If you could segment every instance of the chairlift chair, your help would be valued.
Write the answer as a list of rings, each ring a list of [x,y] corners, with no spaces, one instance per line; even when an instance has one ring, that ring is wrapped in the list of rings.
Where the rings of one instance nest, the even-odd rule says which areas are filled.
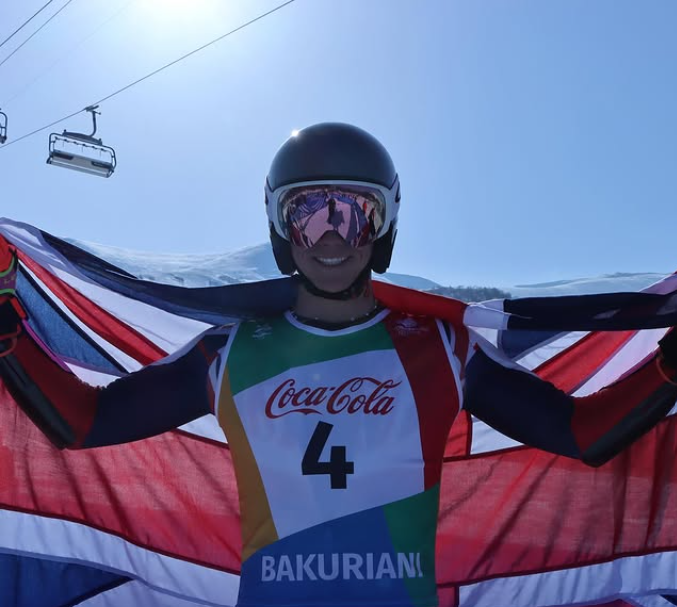
[[[7,116],[4,112],[0,111],[0,145],[5,143],[7,139],[7,124],[8,120]]]
[[[93,123],[93,131],[90,135],[64,130],[62,134],[54,133],[50,134],[49,143],[49,155],[46,163],[53,165],[107,178],[113,174],[116,166],[116,157],[114,148],[102,144],[102,140],[94,137],[97,129],[96,118],[96,110],[98,106],[85,108],[92,115]]]

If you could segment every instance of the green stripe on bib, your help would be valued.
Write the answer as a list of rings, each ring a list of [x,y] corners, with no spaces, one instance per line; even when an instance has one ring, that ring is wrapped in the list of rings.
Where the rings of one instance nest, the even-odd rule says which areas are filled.
[[[428,604],[431,596],[435,596],[436,590],[435,567],[435,541],[439,504],[439,484],[425,491],[413,496],[387,505],[383,508],[395,553],[406,555],[415,551],[420,555],[413,564],[422,575],[407,576],[404,581],[414,607],[421,605]]]
[[[358,331],[344,333],[340,331],[335,335],[319,335],[296,327],[283,317],[242,322],[237,330],[228,359],[233,395],[280,374],[289,369],[372,351],[393,349],[392,341],[382,322]]]

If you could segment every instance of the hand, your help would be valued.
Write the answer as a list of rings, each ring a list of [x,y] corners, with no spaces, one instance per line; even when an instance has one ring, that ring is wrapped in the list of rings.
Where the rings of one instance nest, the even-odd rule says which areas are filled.
[[[17,266],[15,250],[0,235],[0,357],[11,352],[16,342],[17,337],[21,330],[21,321],[25,316],[16,297],[16,275]]]
[[[658,342],[663,359],[666,365],[677,371],[677,331],[675,327],[672,327],[662,339]]]
[[[14,296],[16,287],[16,255],[15,251],[1,235],[0,238],[0,303],[5,300],[3,296]]]
[[[12,298],[2,296],[0,303],[0,358],[4,357],[12,352],[17,343],[17,339],[22,329],[21,318]]]

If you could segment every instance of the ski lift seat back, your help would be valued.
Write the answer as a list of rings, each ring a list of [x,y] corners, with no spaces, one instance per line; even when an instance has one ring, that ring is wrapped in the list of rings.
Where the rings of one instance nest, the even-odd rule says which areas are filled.
[[[116,157],[114,149],[101,143],[101,140],[75,133],[64,131],[63,135],[55,133],[50,134],[48,164],[70,169],[89,174],[109,178],[113,173],[116,166]]]
[[[7,139],[7,124],[8,120],[7,116],[4,112],[0,111],[0,145],[5,143]]]
[[[93,131],[90,135],[64,130],[62,134],[52,133],[49,140],[49,155],[46,163],[53,165],[107,178],[113,174],[116,166],[116,158],[115,151],[112,147],[104,145],[101,140],[94,137],[97,129],[96,116],[96,110],[98,106],[90,106],[84,110],[91,113],[93,122]]]

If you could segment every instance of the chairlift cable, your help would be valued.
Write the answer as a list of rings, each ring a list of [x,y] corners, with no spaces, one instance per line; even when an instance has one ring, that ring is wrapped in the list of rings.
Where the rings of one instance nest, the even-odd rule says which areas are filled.
[[[0,48],[6,44],[10,40],[39,14],[55,0],[50,0],[45,4],[35,13],[26,21],[13,32],[3,41],[0,44]]]
[[[15,54],[24,46],[36,35],[74,0],[69,0],[60,8],[48,19],[37,29],[21,44],[17,47],[0,63],[0,67],[3,65]]]
[[[27,138],[33,135],[48,129],[75,116],[76,116],[85,111],[85,109],[81,109],[71,114],[33,131],[32,132],[22,136],[7,143],[0,149],[4,149],[17,142]]]
[[[71,57],[73,52],[89,40],[112,21],[125,11],[136,0],[127,0],[129,1],[120,8],[92,31],[88,35],[73,46],[68,49],[67,54],[63,54],[44,70],[40,73],[32,80],[16,92],[13,96],[6,100],[0,106],[7,106],[20,97],[38,81],[46,75],[66,57]]]
[[[108,100],[147,79],[197,53],[233,34],[260,20],[269,15],[294,2],[296,0],[287,0],[287,1],[239,26],[194,50],[163,66],[114,92],[91,105],[98,105]]]
[[[87,107],[72,113],[49,124],[34,130],[11,141],[5,144],[0,150],[7,149],[12,145],[50,128],[79,114],[86,111],[88,107],[97,106],[149,78],[206,48],[243,29],[281,9],[295,2],[297,0],[287,0],[287,1],[235,28],[213,40],[144,76],[97,101],[88,105]]]

